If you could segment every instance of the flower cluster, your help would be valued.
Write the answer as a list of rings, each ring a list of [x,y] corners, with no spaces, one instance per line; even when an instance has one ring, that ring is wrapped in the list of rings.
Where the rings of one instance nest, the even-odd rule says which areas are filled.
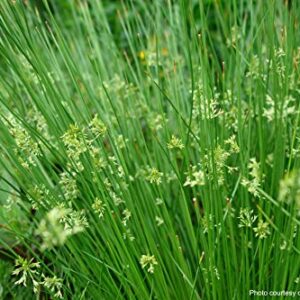
[[[42,243],[41,248],[42,250],[51,249],[56,246],[60,246],[64,244],[69,234],[65,231],[63,225],[61,224],[61,220],[69,211],[66,209],[56,207],[49,211],[39,224],[36,230],[36,234],[42,238]]]
[[[122,223],[124,226],[127,226],[127,223],[131,217],[131,212],[127,209],[125,209],[122,213],[123,216]]]
[[[277,118],[280,117],[280,113],[281,111],[281,116],[284,121],[296,113],[296,99],[291,95],[287,95],[283,100],[282,108],[280,108],[280,111],[277,107]],[[266,117],[269,122],[273,121],[275,119],[276,111],[276,107],[281,106],[281,102],[280,105],[278,102],[276,105],[276,101],[269,95],[267,95],[266,98],[266,107],[265,107],[263,112],[263,116]]]
[[[51,292],[54,296],[55,297],[61,299],[63,298],[62,292],[61,290],[63,286],[63,280],[54,275],[53,277],[48,277],[44,275],[43,276],[43,281],[41,282],[41,286],[42,285]]]
[[[220,94],[214,91],[210,97],[207,96],[204,91],[203,86],[202,80],[200,80],[196,85],[195,89],[190,91],[190,94],[193,94],[194,107],[192,113],[193,122],[192,127],[198,131],[195,127],[197,127],[197,122],[200,120],[211,120],[217,118],[223,114],[224,113],[219,104],[220,102],[219,100]]]
[[[205,185],[205,176],[203,171],[201,170],[196,166],[191,166],[191,168],[190,172],[187,173],[186,182],[185,180],[184,186],[188,186],[192,187],[197,186],[201,186]]]
[[[259,220],[258,224],[256,225],[258,226],[253,229],[254,233],[255,231],[255,236],[261,239],[267,238],[267,236],[271,234],[269,227],[269,223],[265,222],[262,221],[264,220]]]
[[[61,137],[62,140],[67,150],[67,155],[73,164],[74,163],[78,171],[83,171],[84,167],[81,159],[81,155],[89,151],[91,155],[95,160],[96,164],[102,163],[99,151],[101,151],[93,145],[94,141],[99,137],[105,136],[107,129],[106,125],[100,120],[97,113],[89,123],[87,127],[80,128],[77,124],[70,124],[67,130]],[[67,163],[70,170],[72,169],[71,163]]]
[[[249,174],[251,179],[243,178],[241,184],[247,188],[250,193],[257,197],[259,195],[258,190],[259,186],[260,188],[261,182],[263,177],[260,170],[260,165],[256,160],[255,158],[251,158],[248,166],[249,170]]]
[[[45,276],[40,270],[42,265],[38,262],[33,262],[33,257],[29,260],[25,258],[19,256],[15,261],[15,268],[12,274],[21,277],[14,283],[17,285],[22,285],[27,286],[28,283],[31,282],[33,286],[33,292],[37,294],[40,290],[40,287],[44,287],[51,292],[55,298],[63,299],[62,289],[63,285],[63,280],[55,275],[51,277]],[[42,279],[40,282],[40,277]]]
[[[107,131],[107,127],[106,126],[99,118],[97,114],[93,117],[93,118],[89,124],[89,127],[91,131],[95,137],[96,138],[100,137],[98,136],[103,136],[105,135]]]
[[[69,213],[65,214],[61,219],[60,221],[64,226],[64,232],[69,236],[82,232],[89,226],[89,224],[84,210],[76,211],[72,209],[69,209]],[[61,207],[64,208],[64,206]]]
[[[148,254],[146,255],[142,255],[140,259],[140,263],[143,269],[146,268],[147,268],[147,272],[152,273],[150,274],[154,273],[154,266],[157,265],[158,265],[158,263],[154,255],[150,255]]]
[[[182,142],[181,139],[177,138],[175,135],[172,135],[171,139],[167,145],[168,148],[171,149],[177,149],[181,150],[185,147],[184,146]]]
[[[29,166],[36,166],[37,159],[41,154],[38,142],[34,141],[29,132],[12,117],[10,119],[11,126],[10,128],[10,132],[14,139],[17,147],[14,149],[16,154],[19,156],[18,158],[21,164],[24,168],[29,168]]]
[[[79,195],[79,190],[77,186],[76,178],[76,174],[74,172],[72,175],[66,172],[61,173],[61,177],[59,183],[62,189],[63,193],[64,196],[66,200],[70,201],[77,198]]]
[[[85,135],[83,131],[79,128],[77,124],[71,124],[66,132],[63,134],[61,138],[62,138],[63,142],[67,149],[67,154],[70,159],[74,162],[78,169],[78,170],[82,171],[83,170],[83,166],[80,160],[80,155],[86,151],[87,151],[87,148],[85,140]]]
[[[43,251],[47,249],[51,249],[57,246],[62,246],[66,241],[69,236],[76,234],[83,231],[87,226],[88,228],[88,223],[83,211],[75,211],[69,208],[65,208],[63,204],[50,210],[46,215],[40,222],[36,230],[36,234],[42,238],[42,243],[41,248]]]
[[[282,202],[291,203],[295,202],[298,209],[300,209],[300,182],[299,171],[293,170],[286,174],[282,180],[280,182],[278,200]]]
[[[257,216],[253,214],[253,210],[247,207],[248,208],[242,208],[240,209],[240,213],[238,218],[240,221],[238,227],[245,227],[252,228],[252,226],[256,220],[257,218]]]
[[[92,203],[92,207],[95,213],[98,214],[99,218],[103,218],[106,207],[106,205],[97,197],[96,197],[93,204]]]
[[[163,173],[161,172],[156,168],[152,167],[153,168],[149,168],[146,176],[146,180],[147,180],[151,183],[156,183],[154,184],[159,185],[162,181],[162,179]]]
[[[21,277],[15,282],[16,286],[21,284],[25,286],[27,285],[28,281],[30,281],[33,283],[34,291],[37,292],[38,282],[35,278],[36,275],[40,267],[40,263],[38,262],[33,262],[33,258],[29,260],[26,259],[21,257],[18,257],[15,262],[15,268],[12,274]]]
[[[28,194],[28,198],[31,204],[33,209],[37,210],[41,207],[46,207],[50,205],[52,199],[53,201],[54,199],[54,198],[52,194],[49,189],[48,190],[44,184],[39,184],[41,185],[35,185],[29,188]]]
[[[127,239],[132,242],[135,240],[135,236],[133,235],[131,230],[128,225],[128,221],[130,220],[132,215],[130,211],[127,208],[123,210],[122,215],[122,223],[125,228],[125,232],[123,234],[123,239],[125,240]]]

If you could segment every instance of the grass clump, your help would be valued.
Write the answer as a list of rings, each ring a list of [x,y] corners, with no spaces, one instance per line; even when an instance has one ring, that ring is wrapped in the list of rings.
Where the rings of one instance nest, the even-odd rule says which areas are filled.
[[[0,298],[9,299],[250,299],[249,291],[299,291],[300,243],[299,232],[299,154],[299,73],[300,47],[298,29],[300,7],[297,1],[167,1],[68,1],[67,5],[56,1],[6,1],[0,1],[0,193],[1,197],[0,222]]]

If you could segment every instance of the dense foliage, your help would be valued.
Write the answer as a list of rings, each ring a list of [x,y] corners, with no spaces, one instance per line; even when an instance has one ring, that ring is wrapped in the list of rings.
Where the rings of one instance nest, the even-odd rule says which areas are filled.
[[[106,1],[95,0],[43,1],[2,0],[0,4],[0,289],[0,299],[238,299],[250,299],[249,291],[299,291],[300,243],[299,229],[300,191],[300,144],[299,109],[300,84],[299,71],[300,53],[299,32],[300,2],[275,0],[263,1],[142,0]]]

